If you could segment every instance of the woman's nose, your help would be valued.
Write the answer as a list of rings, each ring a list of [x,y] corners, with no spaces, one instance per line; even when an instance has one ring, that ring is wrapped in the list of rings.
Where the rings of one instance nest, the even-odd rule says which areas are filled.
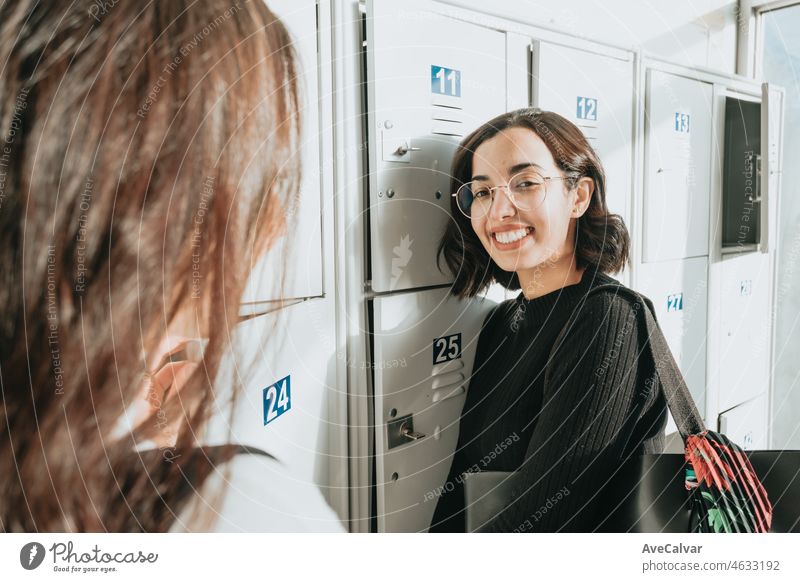
[[[510,198],[508,191],[505,188],[501,187],[494,190],[491,205],[489,211],[489,217],[493,220],[499,221],[509,216],[513,216],[517,210]]]

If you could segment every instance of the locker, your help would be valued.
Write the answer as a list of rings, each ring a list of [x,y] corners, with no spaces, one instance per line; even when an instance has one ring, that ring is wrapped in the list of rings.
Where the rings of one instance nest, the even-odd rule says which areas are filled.
[[[338,357],[335,342],[335,314],[332,297],[301,302],[286,308],[246,320],[236,327],[234,340],[235,350],[226,358],[217,383],[220,403],[226,403],[233,373],[242,385],[232,422],[229,417],[229,409],[221,404],[210,424],[208,439],[212,444],[234,441],[255,446],[271,453],[281,461],[298,480],[326,485],[329,470],[336,461],[327,455],[328,426],[342,420],[329,417],[329,402],[336,393],[335,369]]]
[[[655,264],[647,263],[640,265],[637,290],[652,300],[656,310],[657,320],[701,414],[706,415],[706,385],[707,273],[707,256]],[[670,413],[666,433],[678,430]]]
[[[580,127],[589,142],[598,154],[606,172],[607,182],[607,203],[610,211],[622,216],[627,226],[631,229],[631,194],[633,155],[632,146],[634,106],[634,66],[632,54],[627,53],[611,56],[541,41],[534,41],[532,48],[531,92],[533,105],[562,115]]]
[[[759,450],[768,449],[768,399],[766,393],[761,395],[719,415],[719,431],[723,433],[745,450]]]
[[[367,3],[366,48],[369,154],[369,204],[370,276],[373,291],[383,292],[448,283],[450,276],[439,271],[436,265],[436,248],[449,218],[451,161],[457,143],[472,130],[505,110],[506,97],[505,58],[506,39],[503,33],[474,24],[450,19],[430,11],[430,2],[419,1],[398,3],[385,0],[373,0]]]
[[[759,243],[759,251],[763,253],[772,252],[776,247],[778,239],[778,214],[782,168],[784,90],[765,82],[762,86],[761,129],[761,157],[760,178],[761,198],[760,205],[762,209],[760,220],[761,237]]]
[[[374,323],[372,368],[374,397],[376,484],[378,532],[423,531],[429,527],[438,498],[435,493],[445,482],[457,441],[460,415],[465,401],[481,324],[494,303],[486,300],[459,301],[448,294],[445,288],[377,297],[372,301]]]
[[[753,100],[727,96],[725,100],[725,113],[724,117],[725,135],[723,163],[722,216],[722,246],[735,248],[758,244],[760,237],[761,190],[759,176],[761,169],[761,104]]]
[[[769,305],[770,297],[770,283],[769,256],[761,253],[748,253],[741,255],[724,257],[720,266],[721,280],[720,315],[719,410],[726,410],[752,398],[767,388],[769,383],[770,336],[771,322]]]
[[[645,109],[645,186],[643,212],[643,262],[654,262],[708,255],[710,184],[712,141],[711,111],[712,107],[712,84],[651,69],[647,71]]]
[[[312,0],[270,0],[269,7],[284,23],[292,36],[299,63],[298,85],[301,99],[300,109],[303,131],[297,153],[303,166],[299,197],[294,214],[288,216],[293,226],[285,236],[278,240],[270,251],[262,257],[255,257],[250,253],[241,259],[254,266],[241,303],[246,305],[284,298],[316,297],[323,295],[322,189],[320,167],[320,153],[319,92],[317,56],[317,33],[316,2]],[[277,285],[281,274],[286,277],[282,295]],[[256,155],[252,163],[259,163]],[[265,134],[264,140],[271,139]]]

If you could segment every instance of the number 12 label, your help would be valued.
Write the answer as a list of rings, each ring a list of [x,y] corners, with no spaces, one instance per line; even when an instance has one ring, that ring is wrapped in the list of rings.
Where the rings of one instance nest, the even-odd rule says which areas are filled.
[[[437,94],[445,95],[455,97],[461,97],[461,72],[462,71],[434,65],[431,65],[431,92]]]
[[[675,112],[675,120],[674,131],[681,133],[689,133],[690,129],[690,115],[685,113]]]
[[[266,425],[280,416],[291,408],[291,397],[290,374],[273,384],[263,389],[263,405],[264,425]]]
[[[577,97],[576,117],[579,119],[597,121],[597,99],[588,97],[578,96]]]

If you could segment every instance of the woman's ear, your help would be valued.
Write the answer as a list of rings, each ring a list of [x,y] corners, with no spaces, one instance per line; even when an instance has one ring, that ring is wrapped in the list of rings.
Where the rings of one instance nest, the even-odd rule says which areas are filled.
[[[572,214],[575,218],[582,216],[586,211],[590,203],[595,186],[594,181],[591,177],[585,176],[580,178],[576,184],[575,189],[576,195],[573,207]]]

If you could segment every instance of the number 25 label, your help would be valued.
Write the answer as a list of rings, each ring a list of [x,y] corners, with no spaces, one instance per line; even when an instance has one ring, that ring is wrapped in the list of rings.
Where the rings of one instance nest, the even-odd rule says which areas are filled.
[[[437,364],[461,357],[461,333],[453,335],[435,338],[433,342],[433,364]]]

